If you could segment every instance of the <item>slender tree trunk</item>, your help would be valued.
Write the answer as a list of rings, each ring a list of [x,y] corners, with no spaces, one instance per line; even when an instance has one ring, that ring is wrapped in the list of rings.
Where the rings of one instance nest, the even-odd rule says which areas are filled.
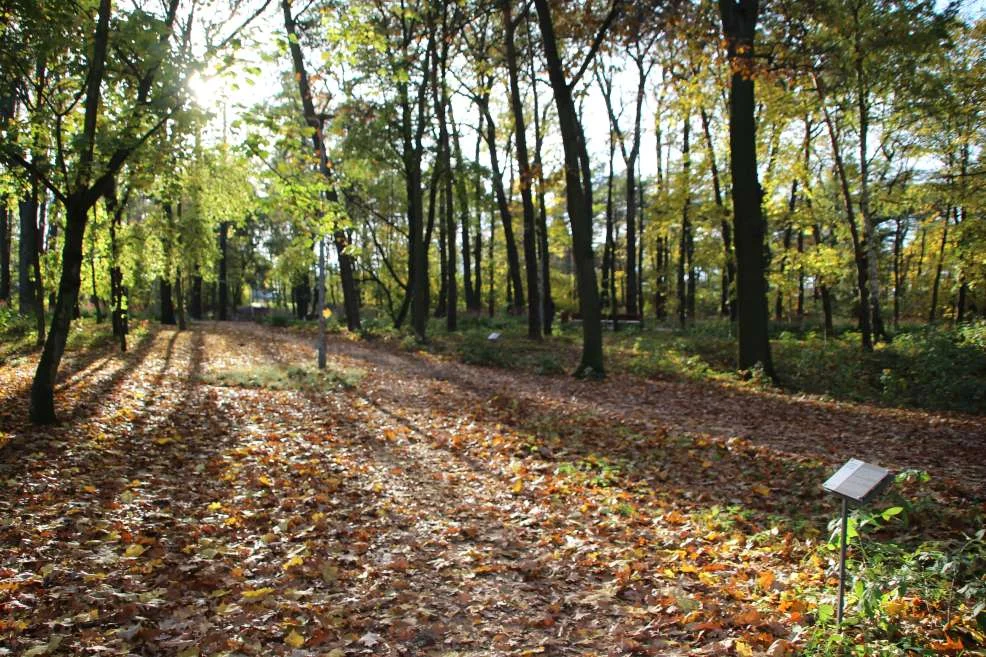
[[[192,279],[191,298],[190,297],[189,309],[191,318],[195,320],[201,320],[203,317],[203,298],[202,293],[203,279],[199,272],[198,266],[196,266]]]
[[[489,279],[488,302],[488,313],[491,318],[495,313],[495,264],[494,255],[495,237],[496,219],[494,215],[495,210],[491,207],[490,212],[490,237],[488,247],[487,259],[489,263],[488,277]]]
[[[282,0],[282,12],[295,74],[301,98],[304,118],[306,123],[312,130],[312,142],[319,159],[319,170],[328,183],[328,190],[325,194],[326,201],[330,204],[335,204],[339,201],[323,135],[323,118],[315,110],[307,71],[305,67],[295,20],[291,12],[291,0]],[[360,329],[360,309],[359,294],[355,274],[355,257],[348,251],[349,241],[346,231],[337,226],[333,226],[333,239],[336,249],[339,265],[347,327],[352,332]]]
[[[187,322],[185,304],[182,270],[179,266],[176,270],[175,285],[175,292],[177,304],[176,313],[177,311],[177,322],[179,331],[183,331],[187,329]]]
[[[163,276],[160,280],[159,290],[160,302],[160,323],[164,325],[177,325],[173,296],[173,289],[172,282]]]
[[[511,104],[515,128],[516,159],[519,174],[523,213],[523,243],[528,300],[528,337],[537,340],[542,339],[542,309],[541,305],[536,233],[536,217],[532,194],[533,179],[527,145],[526,126],[520,89],[517,55],[514,40],[516,26],[511,14],[511,5],[514,0],[502,0],[506,61],[510,86]]]
[[[504,242],[507,256],[508,276],[513,293],[511,297],[511,311],[520,312],[524,305],[523,285],[521,279],[519,255],[513,230],[512,221],[509,209],[509,204],[503,182],[503,173],[501,169],[497,152],[496,131],[496,126],[489,108],[489,92],[484,92],[477,101],[481,111],[485,115],[486,139],[490,160],[493,187],[500,219],[503,226]]]
[[[103,320],[103,315],[98,294],[95,258],[95,240],[90,231],[89,260],[91,279],[91,298],[96,314],[96,323],[101,324]]]
[[[730,117],[729,126],[735,238],[736,237],[738,365],[740,369],[748,370],[759,365],[768,376],[775,377],[771,355],[768,331],[768,312],[766,292],[765,223],[761,206],[763,193],[757,178],[756,156],[754,83],[755,69],[753,48],[759,7],[758,0],[720,0],[719,5],[732,73],[730,85]]]
[[[543,134],[541,125],[539,99],[537,88],[537,74],[535,68],[535,58],[532,51],[528,59],[532,91],[535,144],[534,162],[533,167],[536,173],[538,208],[537,230],[538,244],[538,258],[541,269],[539,278],[541,285],[540,296],[542,308],[543,335],[551,335],[555,308],[551,292],[550,259],[548,236],[545,183],[542,161]],[[525,20],[528,43],[532,43],[529,20]]]
[[[903,269],[902,265],[903,257],[904,240],[906,239],[907,229],[906,218],[902,216],[898,216],[895,220],[894,245],[893,248],[893,279],[894,283],[893,296],[893,325],[895,331],[899,329],[899,323],[901,304],[903,292]]]
[[[943,220],[942,237],[939,250],[937,263],[933,280],[932,293],[928,318],[928,323],[932,324],[936,321],[940,283],[942,273],[944,265],[946,247],[948,238],[949,217],[953,208],[949,205],[943,215]]]
[[[45,290],[41,268],[41,258],[44,248],[43,238],[47,219],[47,202],[46,197],[42,192],[40,196],[38,228],[35,232],[35,243],[32,266],[35,283],[35,320],[37,337],[36,346],[42,347],[46,337],[45,324]],[[76,318],[80,315],[77,311]]]
[[[110,221],[109,229],[110,245],[110,309],[113,334],[119,343],[121,352],[126,352],[127,348],[126,338],[127,330],[127,322],[124,304],[125,293],[123,283],[123,273],[120,264],[120,247],[118,239],[118,232],[122,224],[123,213],[129,196],[129,188],[122,202],[117,198],[116,177],[110,183],[109,191],[104,197],[106,208]]]
[[[220,252],[218,282],[218,321],[224,321],[228,320],[229,297],[228,272],[228,235],[230,223],[225,221],[220,223],[219,230],[219,246]]]
[[[592,244],[592,192],[591,173],[585,141],[556,41],[550,7],[547,0],[534,0],[542,35],[542,43],[550,80],[554,93],[565,157],[566,197],[571,226],[573,251],[582,318],[583,340],[581,360],[575,372],[577,376],[604,377],[601,313]]]
[[[715,205],[720,217],[720,228],[722,236],[724,253],[722,283],[720,294],[720,313],[724,316],[728,316],[735,322],[734,284],[735,276],[735,262],[732,241],[732,230],[728,220],[728,212],[725,206],[721,186],[720,176],[714,144],[712,140],[709,115],[705,107],[700,107],[701,124],[712,176]]]
[[[615,174],[614,167],[615,142],[611,133],[609,149],[608,165],[606,207],[606,228],[602,268],[602,281],[600,298],[603,309],[609,304],[611,319],[616,330],[617,298],[615,279],[616,275],[615,212],[613,195]]]
[[[800,329],[803,328],[805,313],[804,307],[805,301],[805,285],[804,250],[804,233],[803,229],[799,227],[797,237],[798,269],[798,289],[796,313],[796,318]]]
[[[318,320],[318,336],[317,359],[317,366],[320,371],[326,368],[327,353],[326,334],[325,300],[326,292],[326,257],[325,238],[319,235],[318,242],[319,253],[318,258],[318,287],[317,294],[318,310],[317,314]]]
[[[834,123],[827,108],[825,95],[819,78],[816,74],[814,80],[831,145],[853,246],[854,260],[857,272],[858,314],[863,351],[873,351],[873,341],[870,306],[869,269],[866,246],[860,234],[849,186],[848,175],[844,164]]]
[[[690,178],[690,116],[687,111],[683,120],[682,145],[682,175],[683,185],[685,189],[681,213],[682,219],[679,248],[677,284],[679,325],[683,328],[694,322],[694,270],[691,257],[694,251],[690,212],[691,201]]]
[[[37,296],[36,287],[38,282],[34,277],[34,264],[37,239],[38,199],[38,190],[36,183],[32,185],[32,190],[19,202],[20,231],[18,269],[18,292],[19,310],[22,315],[33,314],[37,313],[36,302]]]
[[[11,214],[7,205],[7,200],[6,196],[0,196],[0,302],[10,303],[11,279],[11,246],[12,224],[10,218]]]
[[[780,275],[780,283],[777,290],[775,302],[775,321],[780,322],[784,319],[784,288],[785,284],[784,275],[786,271],[788,258],[788,254],[793,236],[793,229],[792,225],[794,213],[796,209],[798,189],[798,181],[796,178],[792,183],[789,197],[786,222],[784,228],[782,246],[782,253],[779,259],[778,267],[778,271]]]
[[[828,285],[824,281],[819,284],[819,288],[822,300],[823,308],[823,318],[824,334],[826,338],[834,335],[833,309],[832,300],[832,294]],[[822,236],[820,227],[817,223],[813,225],[813,235],[814,241],[817,247],[822,245]]]
[[[437,206],[429,209],[429,217],[433,222],[437,212],[440,218],[438,222],[439,234],[438,238],[439,254],[439,291],[434,313],[435,318],[441,318],[447,315],[448,278],[448,259],[445,214],[445,209],[447,202],[444,186],[444,175],[435,175],[433,179],[437,192],[432,197]]]
[[[9,204],[9,198],[7,194],[0,194],[0,302],[9,303],[11,299],[11,251],[13,227],[12,215]],[[15,109],[15,102],[13,92],[0,97],[0,125],[7,125],[14,115]]]
[[[476,170],[475,179],[475,186],[476,230],[473,245],[474,250],[473,259],[474,263],[473,298],[474,305],[473,309],[477,314],[482,312],[482,305],[483,277],[482,273],[483,255],[483,193],[482,176],[480,172],[479,159],[481,145],[482,117],[480,123],[480,128],[477,132],[474,161]]]
[[[452,111],[452,104],[448,104],[449,120],[452,127],[453,143],[455,151],[456,169],[455,181],[456,197],[458,205],[462,238],[461,244],[463,265],[463,290],[465,298],[465,304],[468,311],[475,311],[476,304],[474,296],[472,269],[472,256],[470,242],[470,210],[466,184],[467,178],[467,173],[461,148],[459,130]]]

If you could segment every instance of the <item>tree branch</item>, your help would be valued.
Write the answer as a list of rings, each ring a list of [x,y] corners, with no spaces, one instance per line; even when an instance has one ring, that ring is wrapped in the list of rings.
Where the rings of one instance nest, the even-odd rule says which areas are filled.
[[[573,89],[579,82],[587,70],[602,44],[607,32],[618,16],[622,7],[622,0],[614,0],[613,4],[596,35],[588,53],[580,68],[569,83],[569,89]]]

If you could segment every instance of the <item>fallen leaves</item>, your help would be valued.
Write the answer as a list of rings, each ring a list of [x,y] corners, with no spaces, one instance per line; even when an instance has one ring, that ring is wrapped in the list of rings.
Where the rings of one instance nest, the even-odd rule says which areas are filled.
[[[4,549],[0,570],[0,640],[21,655],[76,654],[274,655],[469,654],[718,654],[788,656],[798,653],[790,631],[817,610],[797,596],[799,588],[823,581],[827,564],[810,558],[814,537],[777,528],[796,506],[820,502],[812,480],[820,466],[724,432],[677,433],[657,424],[658,410],[597,404],[597,395],[617,395],[624,405],[637,391],[622,380],[599,384],[547,379],[532,385],[514,373],[491,373],[342,340],[331,343],[341,367],[367,372],[359,387],[336,390],[274,389],[205,384],[224,368],[285,367],[312,357],[301,342],[249,326],[212,326],[178,334],[162,331],[145,350],[106,365],[109,378],[82,373],[67,397],[97,385],[99,396],[50,437],[31,434],[30,447],[0,476],[0,535]],[[968,635],[957,630],[926,643],[933,650],[953,653]],[[911,619],[917,607],[902,603],[886,612]]]

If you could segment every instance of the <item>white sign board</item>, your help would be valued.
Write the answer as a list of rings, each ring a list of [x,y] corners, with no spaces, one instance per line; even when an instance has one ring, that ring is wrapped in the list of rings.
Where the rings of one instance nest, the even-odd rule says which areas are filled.
[[[893,477],[887,469],[855,459],[851,459],[845,464],[822,485],[826,491],[833,493],[858,504],[866,504],[883,490]]]

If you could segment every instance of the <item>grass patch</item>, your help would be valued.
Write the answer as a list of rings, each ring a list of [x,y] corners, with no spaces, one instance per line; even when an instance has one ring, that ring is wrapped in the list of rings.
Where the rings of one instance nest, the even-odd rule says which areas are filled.
[[[12,362],[40,351],[36,343],[35,317],[21,315],[7,307],[0,307],[0,364]],[[114,344],[111,324],[108,320],[100,323],[89,317],[83,317],[72,322],[65,347],[68,352],[109,348]],[[148,321],[131,321],[128,342],[132,345],[143,339],[150,332]],[[46,329],[50,324],[50,315],[47,320]]]
[[[319,391],[355,388],[366,374],[363,370],[343,368],[329,365],[322,371],[313,366],[293,366],[261,365],[259,366],[232,368],[203,376],[203,381],[209,384],[230,387],[263,388],[272,390]]]

